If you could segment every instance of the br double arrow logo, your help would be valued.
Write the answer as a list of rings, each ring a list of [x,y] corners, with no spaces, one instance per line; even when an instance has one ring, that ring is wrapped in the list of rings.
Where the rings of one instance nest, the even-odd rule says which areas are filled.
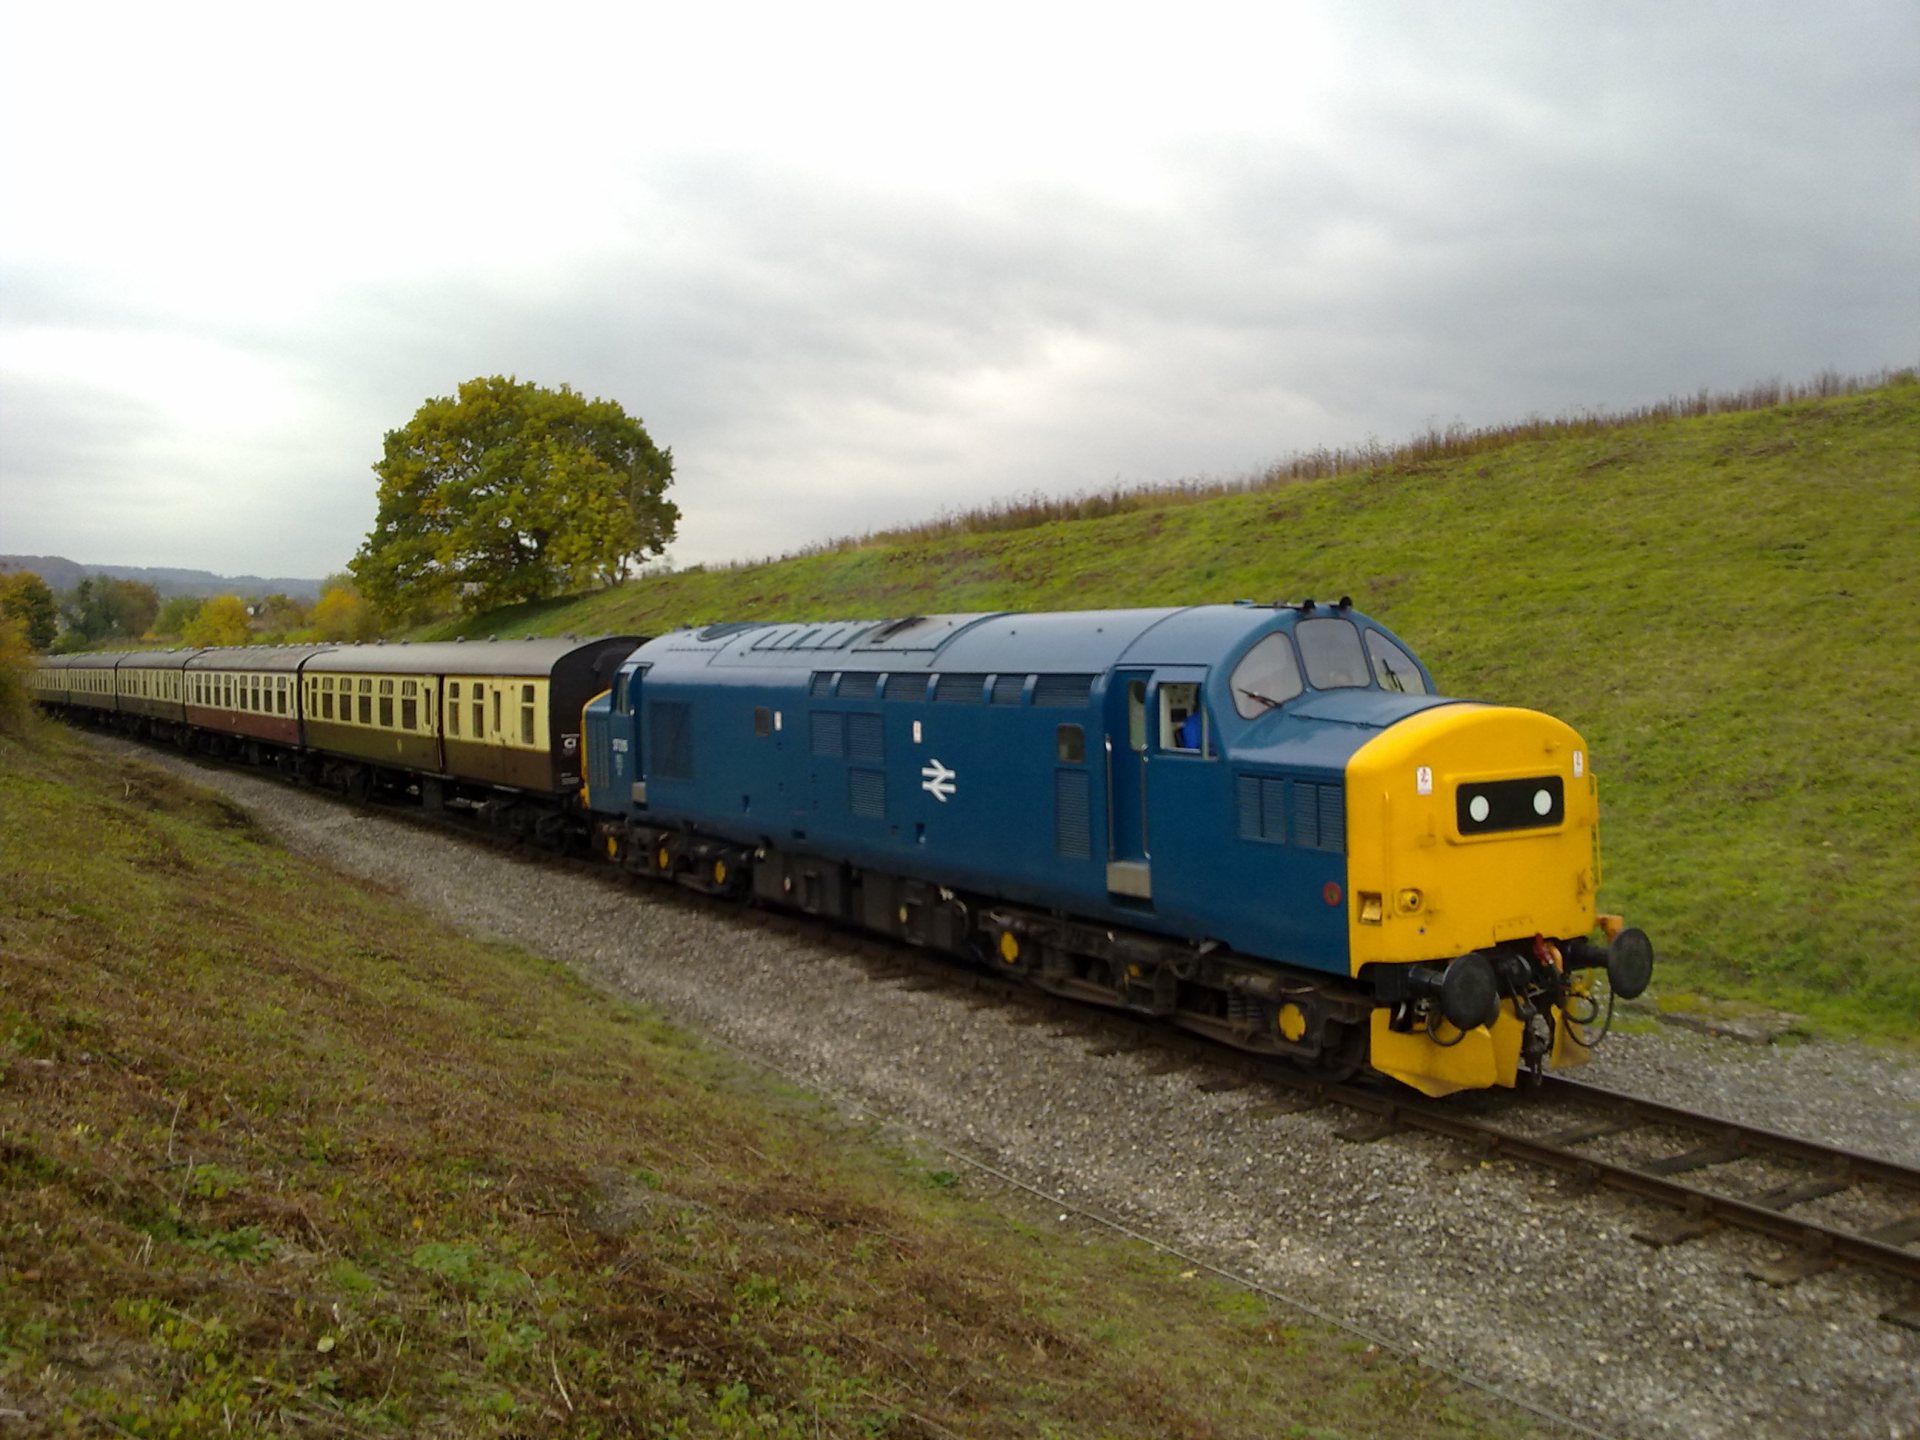
[[[944,766],[939,760],[935,759],[922,769],[923,781],[922,787],[943,804],[956,793],[957,772]]]

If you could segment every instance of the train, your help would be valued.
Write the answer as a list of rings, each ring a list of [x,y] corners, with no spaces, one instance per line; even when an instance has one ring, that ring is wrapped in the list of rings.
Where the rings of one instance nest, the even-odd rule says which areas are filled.
[[[518,838],[556,849],[579,845],[635,874],[960,955],[1054,993],[1158,1017],[1236,1047],[1342,1075],[1368,1070],[1430,1096],[1505,1087],[1582,1062],[1607,1031],[1613,1004],[1647,989],[1655,960],[1647,934],[1600,908],[1599,805],[1591,750],[1573,726],[1538,711],[1445,698],[1407,644],[1345,599],[1118,610],[928,614],[881,620],[711,623],[662,635],[389,645],[254,647],[45,658],[32,679],[39,704],[155,739],[273,766],[351,795],[462,809]]]

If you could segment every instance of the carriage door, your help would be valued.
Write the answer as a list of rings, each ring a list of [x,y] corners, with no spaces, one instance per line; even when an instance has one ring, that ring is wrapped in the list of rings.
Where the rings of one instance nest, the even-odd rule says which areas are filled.
[[[1150,902],[1150,837],[1147,823],[1149,703],[1150,671],[1115,671],[1107,692],[1105,749],[1108,845],[1107,883],[1110,894]]]

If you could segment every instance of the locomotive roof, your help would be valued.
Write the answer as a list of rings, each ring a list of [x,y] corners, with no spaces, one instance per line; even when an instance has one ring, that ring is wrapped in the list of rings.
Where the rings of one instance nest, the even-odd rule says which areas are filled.
[[[585,639],[570,637],[500,641],[408,643],[333,647],[315,655],[306,665],[307,673],[515,676],[548,675],[571,656],[617,646],[629,651],[642,644],[642,636],[602,636]]]
[[[1271,606],[1229,605],[1037,613],[1001,612],[915,616],[889,621],[850,621],[789,624],[727,624],[674,633],[647,646],[648,651],[706,655],[709,666],[893,672],[928,669],[992,672],[1100,672],[1119,664],[1191,663],[1195,655],[1219,655],[1270,626],[1277,611]]]

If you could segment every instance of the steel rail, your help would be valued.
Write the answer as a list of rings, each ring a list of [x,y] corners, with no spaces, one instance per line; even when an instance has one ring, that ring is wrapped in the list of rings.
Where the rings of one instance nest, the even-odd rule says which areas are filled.
[[[1547,1141],[1534,1139],[1483,1120],[1453,1112],[1426,1100],[1407,1100],[1346,1086],[1328,1087],[1329,1097],[1394,1125],[1439,1134],[1478,1148],[1482,1153],[1529,1162],[1574,1176],[1580,1180],[1667,1205],[1698,1219],[1713,1219],[1772,1237],[1815,1255],[1850,1261],[1920,1283],[1920,1253],[1749,1201],[1723,1195],[1630,1165],[1595,1158]],[[1858,1161],[1850,1152],[1785,1138],[1812,1151]],[[1739,1129],[1701,1115],[1690,1118],[1706,1127]]]
[[[1563,1077],[1549,1076],[1534,1094],[1536,1099],[1558,1105],[1590,1105],[1632,1115],[1638,1123],[1669,1126],[1732,1141],[1750,1155],[1783,1155],[1825,1167],[1836,1176],[1920,1190],[1920,1169],[1877,1157],[1750,1124],[1688,1110],[1634,1094]]]

